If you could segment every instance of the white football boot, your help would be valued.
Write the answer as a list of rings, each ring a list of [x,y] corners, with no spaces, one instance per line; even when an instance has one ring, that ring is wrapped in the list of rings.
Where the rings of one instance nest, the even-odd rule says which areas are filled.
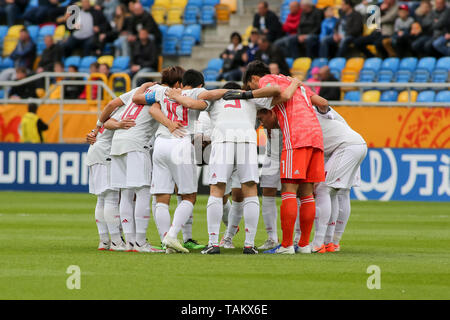
[[[126,246],[124,242],[122,241],[117,244],[116,244],[113,242],[112,241],[109,249],[111,251],[124,251],[126,250]]]
[[[177,251],[178,252],[185,253],[189,253],[189,250],[183,247],[181,243],[176,238],[172,238],[166,235],[162,241],[164,245],[168,248],[171,248]]]
[[[267,239],[264,243],[264,244],[257,248],[260,250],[269,250],[274,248],[278,246],[279,244],[279,243],[271,239]]]
[[[219,243],[219,246],[224,248],[227,249],[233,249],[236,247],[233,244],[232,239],[228,237],[224,238],[223,238],[221,242],[221,246]]]
[[[296,253],[309,254],[313,253],[312,252],[311,246],[309,243],[309,245],[302,247],[298,246],[296,249]]]
[[[102,251],[109,250],[110,248],[110,244],[111,246],[110,242],[105,243],[105,242],[100,241],[99,243],[98,250]]]
[[[157,249],[153,247],[147,242],[145,242],[145,244],[141,246],[136,242],[135,245],[135,249],[137,252],[152,253],[161,253],[165,252],[165,250]]]

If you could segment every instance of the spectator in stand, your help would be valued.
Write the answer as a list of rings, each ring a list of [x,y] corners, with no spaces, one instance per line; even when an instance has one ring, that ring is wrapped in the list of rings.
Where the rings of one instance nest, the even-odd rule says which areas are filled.
[[[98,72],[105,75],[108,79],[110,75],[110,68],[108,64],[104,63],[103,63],[99,65]]]
[[[104,34],[99,36],[99,42],[98,46],[100,47],[102,51],[106,44],[113,42],[116,56],[130,56],[129,49],[127,38],[128,38],[128,25],[130,22],[130,15],[125,5],[121,4],[115,8],[115,13],[114,17],[111,21],[111,30]]]
[[[63,44],[64,56],[70,56],[75,48],[82,47],[84,56],[88,56],[92,53],[93,44],[95,39],[94,34],[95,32],[94,27],[97,27],[96,30],[100,30],[99,29],[98,25],[95,25],[94,17],[91,6],[89,0],[81,0],[80,20],[79,29],[74,30],[69,38],[67,38]],[[70,18],[70,13],[66,13],[66,20]]]
[[[390,57],[394,57],[398,54],[394,48],[398,49],[397,43],[399,38],[408,33],[415,19],[409,16],[409,8],[407,4],[403,4],[399,6],[398,17],[395,22],[394,29],[394,33],[392,37],[383,39],[382,43],[386,51]]]
[[[415,11],[416,20],[420,25],[413,24],[409,35],[404,38],[402,37],[398,39],[398,47],[407,42],[410,43],[410,47],[412,52],[415,56],[419,56],[423,54],[424,47],[427,42],[431,40],[432,35],[433,15],[431,1],[429,0],[422,0],[419,6]]]
[[[280,69],[277,63],[275,62],[273,62],[269,64],[270,73],[275,75],[279,75],[280,73]]]
[[[244,53],[242,57],[243,61],[247,64],[253,61],[254,61],[256,53],[258,50],[258,43],[260,35],[258,30],[255,27],[251,32],[251,33],[247,47],[247,49]]]
[[[332,36],[334,34],[334,30],[338,22],[338,19],[334,16],[334,12],[333,7],[329,6],[324,8],[324,18],[321,24],[321,31],[319,36],[319,40],[321,40],[328,36]]]
[[[42,132],[48,130],[48,125],[41,120],[37,115],[37,111],[38,107],[36,103],[30,103],[28,106],[28,111],[22,118],[20,126],[21,142],[26,143],[44,143]]]
[[[65,85],[64,88],[64,98],[67,99],[78,99],[85,89],[85,87],[81,85]],[[74,73],[78,73],[78,69],[76,66],[72,65],[68,67],[68,72]],[[69,78],[69,80],[80,80],[80,78],[74,78]]]
[[[269,41],[273,42],[282,37],[283,33],[282,26],[278,17],[273,11],[269,10],[269,6],[267,1],[263,1],[258,4],[258,12],[254,16],[253,27],[259,30],[262,34],[266,35]]]
[[[46,35],[44,40],[46,47],[42,53],[38,66],[36,73],[47,71],[52,71],[54,68],[54,63],[62,61],[62,56],[61,47],[55,44],[51,35]]]
[[[137,41],[138,35],[141,29],[146,29],[150,40],[159,48],[162,42],[162,37],[161,33],[157,24],[154,20],[151,14],[144,10],[141,3],[137,2],[132,5],[132,14],[130,18],[130,23],[127,25],[128,29],[128,41],[130,48],[134,45],[132,44]]]
[[[311,70],[311,77],[306,81],[310,87],[314,82],[320,82],[319,76],[319,72],[320,68],[318,67],[313,67]],[[316,87],[311,87],[316,93],[317,94],[319,95],[320,90],[320,86],[314,86]]]
[[[447,43],[450,37],[448,34],[450,29],[450,7],[447,7],[445,0],[435,0],[435,9],[433,12],[433,22],[432,30],[433,28],[433,33],[431,41],[425,44],[425,52],[429,55],[436,55],[433,48],[441,48],[440,50],[436,50],[441,54],[444,52],[448,52],[449,50],[447,46]],[[445,37],[447,33],[447,38]]]
[[[158,50],[155,42],[150,39],[147,29],[143,28],[139,32],[139,36],[138,40],[133,45],[131,49],[131,69],[130,75],[131,77],[138,73],[149,72],[153,72],[157,70],[158,66]]]
[[[104,47],[100,46],[100,39],[104,39],[108,33],[112,30],[110,23],[103,13],[102,7],[97,3],[91,10],[94,20],[94,31],[93,46],[93,50],[97,56],[103,55],[102,54]]]
[[[97,99],[98,87],[97,85],[86,85],[83,90],[81,94],[79,95],[79,99],[84,99],[88,98],[87,95],[87,87],[90,86],[92,87],[91,92],[91,99]],[[93,74],[99,73],[99,69],[100,65],[98,62],[92,62],[89,69],[90,76],[90,80],[94,81],[98,80],[102,80],[101,78],[97,76],[93,76]]]
[[[396,0],[384,0],[380,7],[381,19],[380,17],[381,31],[375,29],[370,35],[366,36],[362,36],[355,39],[355,47],[360,51],[367,57],[372,57],[375,55],[367,49],[367,45],[375,45],[378,53],[384,58],[388,55],[387,54],[383,46],[382,42],[384,38],[391,37],[394,33],[394,24],[398,14],[398,6]]]
[[[18,99],[35,98],[37,97],[36,90],[36,86],[35,82],[29,82],[24,84],[12,87],[9,93],[9,97],[12,99]],[[16,81],[19,81],[26,78],[27,76],[27,69],[24,67],[20,67],[16,68]]]
[[[341,5],[341,17],[335,27],[332,35],[322,37],[322,32],[321,34],[321,38],[319,54],[320,57],[327,58],[330,56],[330,48],[337,46],[338,48],[336,55],[338,57],[345,57],[346,54],[350,45],[354,40],[362,35],[363,29],[363,19],[360,13],[354,10],[351,0],[344,0]],[[324,28],[324,24],[327,18],[322,22],[322,29]],[[325,12],[326,16],[330,13]]]
[[[299,2],[295,1],[296,2],[290,2],[289,7],[290,5],[290,12],[283,26],[283,30],[287,35],[275,41],[273,45],[277,47],[286,48],[284,51],[286,56],[287,50],[291,41],[295,41],[297,37],[297,30],[299,25],[302,12],[301,6],[300,6]]]
[[[36,55],[36,46],[31,39],[28,30],[24,28],[20,32],[19,36],[19,40],[16,47],[9,57],[14,61],[16,67],[24,67],[31,71]]]
[[[14,25],[16,21],[18,16],[25,11],[26,6],[28,5],[28,0],[0,0],[0,17],[4,16],[6,21],[6,25],[10,26]]]
[[[340,99],[340,87],[321,87],[320,92],[320,96],[330,101],[339,101]],[[338,81],[333,75],[330,71],[330,69],[328,66],[324,66],[319,69],[318,75],[318,79],[321,81],[328,82],[336,82]]]
[[[259,41],[258,46],[259,48],[255,56],[255,60],[259,60],[262,61],[268,65],[271,63],[277,63],[279,67],[281,74],[286,75],[290,75],[290,71],[284,55],[281,50],[271,44],[266,35],[261,35]]]
[[[246,63],[243,59],[243,55],[247,48],[242,45],[242,40],[241,35],[237,32],[233,32],[230,37],[230,42],[231,42],[225,50],[220,56],[224,61],[222,69],[222,73],[217,77],[218,82],[223,79],[227,81],[240,81],[242,77],[244,67]]]
[[[41,24],[47,22],[54,22],[60,16],[65,14],[66,8],[60,5],[59,0],[39,0],[39,6],[28,11],[23,14],[23,19],[33,24]]]
[[[122,4],[120,4],[119,0],[97,0],[97,3],[103,6],[103,13],[105,17],[106,17],[108,21],[112,21],[114,19],[115,13],[115,8]]]
[[[290,37],[288,41],[279,44],[279,48],[284,52],[285,56],[296,58],[300,56],[299,47],[306,53],[306,56],[313,58],[317,56],[316,54],[322,19],[323,18],[322,11],[315,7],[311,0],[301,0],[301,6],[302,12],[296,37]]]

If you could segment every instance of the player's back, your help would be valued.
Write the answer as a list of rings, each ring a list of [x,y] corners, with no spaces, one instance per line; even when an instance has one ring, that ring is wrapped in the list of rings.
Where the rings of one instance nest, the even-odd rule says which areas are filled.
[[[256,143],[256,133],[255,129],[256,109],[257,105],[255,99],[249,100],[227,100],[221,99],[214,102],[208,109],[211,119],[213,130],[211,139],[213,143],[225,141],[232,142],[245,142]]]
[[[96,142],[90,146],[87,154],[86,161],[86,165],[90,166],[96,163],[105,163],[110,154],[111,148],[111,142],[115,131],[106,129],[103,125],[98,132],[96,138]]]
[[[303,147],[313,147],[323,150],[323,139],[321,129],[310,99],[315,93],[309,87],[303,86],[298,88],[291,99],[283,103],[276,106],[273,110],[276,112],[280,127],[283,133],[284,144],[282,149],[293,149]],[[283,92],[292,82],[284,75],[266,75],[260,79],[260,87],[264,87],[268,85],[278,85]]]

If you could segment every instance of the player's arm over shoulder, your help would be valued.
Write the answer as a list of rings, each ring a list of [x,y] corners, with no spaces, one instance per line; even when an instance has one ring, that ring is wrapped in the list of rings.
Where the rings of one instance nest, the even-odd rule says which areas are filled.
[[[149,82],[142,84],[135,92],[132,99],[133,103],[140,105],[146,105],[144,104],[150,105],[154,102],[155,96],[154,98],[155,93],[153,92],[146,93],[146,90],[151,87],[155,85],[155,83],[153,82]]]
[[[113,112],[118,108],[124,105],[124,102],[119,98],[121,97],[118,97],[112,100],[106,105],[99,118],[99,122],[103,123],[107,121],[110,117]]]
[[[204,100],[200,99],[201,100],[197,99],[183,95],[181,90],[179,89],[170,89],[166,91],[166,95],[171,99],[174,100],[181,105],[187,108],[198,110],[203,110],[207,108],[208,107],[208,103]],[[199,96],[196,97],[199,98]]]

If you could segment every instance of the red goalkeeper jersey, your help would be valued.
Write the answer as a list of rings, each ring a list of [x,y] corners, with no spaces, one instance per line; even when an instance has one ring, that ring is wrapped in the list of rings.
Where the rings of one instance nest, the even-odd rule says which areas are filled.
[[[305,147],[310,147],[317,148],[323,151],[323,139],[321,127],[314,110],[310,98],[316,93],[306,86],[298,88],[293,97],[284,103],[274,106],[273,109],[276,113],[281,130],[283,134],[283,150],[290,150]],[[260,79],[259,83],[260,89],[269,85],[278,85],[284,91],[291,83],[287,77],[283,75],[266,75]]]

